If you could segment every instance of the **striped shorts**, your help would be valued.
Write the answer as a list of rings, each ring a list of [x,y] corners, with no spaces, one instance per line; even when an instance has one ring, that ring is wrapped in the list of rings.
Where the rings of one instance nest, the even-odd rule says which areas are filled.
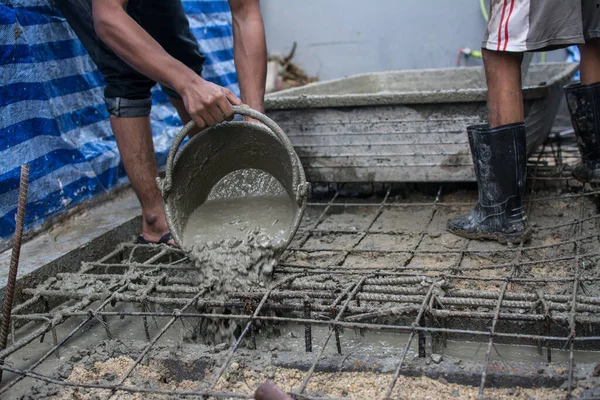
[[[582,43],[590,39],[600,37],[600,0],[491,0],[489,19],[482,47],[489,50],[515,52],[538,51],[545,51]]]

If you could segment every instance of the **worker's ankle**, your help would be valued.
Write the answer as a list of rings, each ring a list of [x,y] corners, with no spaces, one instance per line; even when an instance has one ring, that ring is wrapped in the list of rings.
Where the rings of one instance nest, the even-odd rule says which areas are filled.
[[[152,226],[156,224],[160,217],[159,214],[155,213],[144,213],[143,216],[144,222],[148,225]]]
[[[168,232],[168,228],[165,217],[164,212],[143,212],[143,229],[144,233],[164,234],[164,233]]]

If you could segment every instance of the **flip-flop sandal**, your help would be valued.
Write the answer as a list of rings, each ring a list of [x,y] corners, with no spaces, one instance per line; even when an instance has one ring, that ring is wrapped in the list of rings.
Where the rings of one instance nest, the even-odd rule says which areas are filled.
[[[144,238],[143,235],[139,235],[136,240],[135,244],[165,244],[172,247],[177,247],[176,245],[168,243],[172,238],[171,233],[169,232],[165,234],[156,242],[149,241]]]

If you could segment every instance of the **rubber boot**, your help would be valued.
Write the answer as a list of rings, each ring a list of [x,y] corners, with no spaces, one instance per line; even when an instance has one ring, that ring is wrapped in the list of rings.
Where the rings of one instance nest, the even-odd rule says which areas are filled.
[[[580,163],[575,166],[572,172],[573,176],[581,182],[600,183],[600,83],[585,85],[578,83],[565,86],[565,93],[570,114],[582,160]]]
[[[526,135],[524,123],[515,123],[494,128],[484,125],[471,126],[467,128],[468,135],[478,187],[478,202],[470,215],[458,217],[449,221],[447,225],[448,230],[456,235],[471,239],[479,239],[496,240],[501,243],[519,243],[527,241],[531,235],[531,230],[528,226],[526,217],[522,204],[525,187],[526,161]]]

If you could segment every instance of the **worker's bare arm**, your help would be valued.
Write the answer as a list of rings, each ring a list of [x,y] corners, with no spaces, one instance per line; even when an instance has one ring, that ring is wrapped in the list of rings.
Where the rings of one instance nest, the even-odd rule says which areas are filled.
[[[267,64],[267,56],[264,26],[260,10],[260,0],[229,0],[232,16],[234,44],[234,58],[239,81],[242,100],[253,108],[262,112],[264,107],[263,102],[264,98]]]
[[[138,71],[154,80],[172,88],[182,97],[187,111],[200,127],[209,126],[231,118],[233,114],[231,104],[241,104],[240,100],[228,90],[213,84],[204,80],[192,70],[171,56],[134,20],[125,11],[126,0],[93,0],[93,13],[95,30],[99,38],[126,62]]]

